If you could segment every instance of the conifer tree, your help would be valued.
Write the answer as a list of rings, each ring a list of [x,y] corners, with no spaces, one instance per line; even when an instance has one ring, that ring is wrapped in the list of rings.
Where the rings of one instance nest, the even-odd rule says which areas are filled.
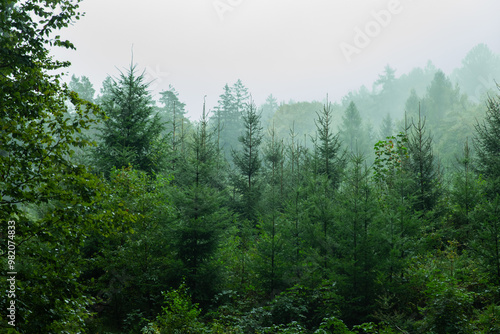
[[[456,80],[463,92],[465,92],[473,102],[478,103],[482,97],[494,84],[494,80],[498,80],[500,76],[500,58],[498,54],[493,52],[486,44],[482,43],[472,48],[462,60],[462,66],[453,72],[453,78]]]
[[[220,278],[217,274],[219,272],[212,258],[218,246],[218,240],[220,232],[227,215],[222,207],[222,197],[219,191],[216,166],[217,146],[214,136],[215,132],[208,129],[208,121],[204,110],[201,120],[186,145],[186,151],[183,158],[179,160],[178,168],[182,170],[178,177],[177,188],[174,192],[174,201],[179,211],[178,222],[176,229],[176,239],[175,243],[178,257],[184,265],[184,273],[188,285],[195,294],[195,300],[202,302],[209,302],[215,293],[215,286]]]
[[[338,208],[341,212],[337,229],[338,231],[336,239],[340,248],[337,272],[343,276],[342,285],[338,288],[342,289],[347,302],[342,306],[346,321],[358,321],[368,316],[376,295],[375,290],[375,270],[376,260],[373,255],[378,251],[374,247],[375,236],[373,224],[379,205],[376,201],[370,182],[371,171],[366,165],[365,157],[358,153],[352,153],[350,157],[350,162],[345,179],[346,187],[342,187],[338,197],[342,204]]]
[[[500,95],[495,97],[490,97],[487,102],[487,109],[486,116],[483,122],[475,124],[476,134],[474,144],[477,154],[477,170],[488,182],[489,193],[490,197],[494,197],[500,195]]]
[[[385,241],[384,254],[386,254],[385,270],[389,283],[393,283],[395,278],[402,277],[403,267],[403,262],[412,246],[412,239],[415,235],[415,224],[412,210],[414,185],[413,176],[408,170],[409,157],[408,148],[408,137],[403,131],[396,136],[389,137],[375,144],[374,178],[378,187],[379,206],[382,213],[381,217],[382,225],[381,231]]]
[[[419,113],[420,98],[417,94],[415,89],[411,89],[410,95],[407,99],[405,105],[405,115],[410,119],[418,117]]]
[[[112,80],[106,88],[109,90],[102,100],[101,107],[109,118],[105,120],[100,136],[101,141],[96,150],[95,155],[98,169],[107,175],[113,166],[119,169],[130,164],[135,168],[149,173],[159,170],[160,164],[154,143],[164,128],[159,117],[155,112],[152,99],[148,90],[148,84],[144,82],[144,74],[136,75],[136,66],[131,64],[126,73],[121,72],[118,81]]]
[[[327,102],[324,106],[322,112],[317,114],[316,126],[317,130],[317,137],[315,147],[316,160],[318,173],[325,175],[332,184],[332,188],[335,189],[339,186],[343,169],[345,165],[345,153],[341,152],[341,145],[338,134],[334,135],[332,128],[332,121],[333,114],[330,103]]]
[[[232,86],[231,91],[233,98],[233,102],[235,111],[240,118],[244,115],[246,111],[249,106],[248,101],[250,97],[248,90],[239,78]]]
[[[261,227],[262,242],[260,244],[260,251],[265,261],[261,276],[269,293],[273,294],[275,290],[278,286],[281,268],[280,264],[281,240],[282,233],[279,228],[280,214],[281,208],[284,204],[280,200],[280,185],[281,177],[280,168],[284,160],[283,149],[283,144],[277,140],[274,127],[268,131],[270,139],[264,149],[264,160],[266,169],[265,178],[267,186],[264,193],[265,202],[262,209],[263,213]]]
[[[250,103],[243,118],[244,124],[244,132],[238,139],[241,144],[241,150],[237,151],[233,149],[232,152],[233,162],[238,173],[235,178],[235,188],[241,196],[239,208],[245,218],[251,220],[255,220],[257,216],[257,207],[261,192],[258,182],[258,176],[261,170],[262,161],[261,160],[259,147],[263,139],[262,130],[260,123],[260,116],[257,112],[254,104]]]
[[[475,239],[474,237],[471,247],[479,262],[492,281],[498,286],[500,283],[500,202],[500,196],[497,196],[490,200],[484,199],[478,204],[473,214]]]
[[[303,247],[306,227],[303,223],[303,219],[306,214],[304,208],[303,192],[307,167],[305,163],[308,155],[308,151],[299,140],[295,130],[294,123],[289,131],[290,141],[282,162],[286,162],[286,169],[285,173],[287,181],[286,191],[280,196],[284,202],[284,216],[289,225],[284,237],[291,241],[288,243],[289,251],[287,258],[290,264],[289,270],[294,279],[298,280],[302,274],[302,259],[304,255]]]
[[[380,125],[379,137],[381,140],[385,139],[388,137],[392,137],[394,133],[394,124],[391,116],[388,112],[384,118],[383,118],[381,126]]]
[[[217,128],[217,139],[218,147],[223,151],[226,158],[230,157],[231,148],[235,146],[240,132],[240,118],[234,104],[234,99],[231,89],[227,83],[224,87],[224,92],[220,96],[214,114],[211,119],[212,127]]]
[[[397,113],[396,105],[394,102],[394,96],[398,96],[398,88],[396,76],[395,77],[396,70],[388,65],[384,66],[384,73],[379,76],[378,80],[374,82],[373,88],[376,93],[373,97],[376,100],[377,108],[381,109],[393,116]]]
[[[160,97],[158,101],[162,106],[159,108],[159,112],[162,122],[164,122],[166,131],[171,134],[172,140],[172,146],[175,147],[180,137],[181,120],[185,118],[186,113],[185,108],[185,104],[179,100],[178,93],[172,85],[169,85],[169,89],[165,91],[160,92]]]
[[[353,101],[351,102],[342,117],[343,122],[339,129],[339,134],[340,138],[347,148],[349,152],[353,152],[356,153],[364,148],[365,142],[365,138],[364,133],[362,127],[362,122],[361,117],[357,108]]]
[[[111,90],[114,83],[114,79],[110,76],[108,75],[103,81],[100,88],[99,93],[95,99],[95,103],[101,106],[102,106],[104,101],[112,99],[112,94]]]
[[[441,194],[441,172],[439,168],[433,152],[432,139],[426,132],[426,119],[419,116],[418,123],[412,122],[411,128],[408,137],[408,148],[409,158],[406,162],[405,167],[410,173],[414,181],[414,185],[412,191],[415,197],[414,209],[423,214],[427,213],[435,207]]]
[[[443,72],[440,70],[436,72],[433,80],[427,89],[427,94],[424,100],[423,114],[429,121],[431,126],[436,127],[438,126],[446,114],[450,111],[454,104],[458,102],[458,97],[459,93],[458,89],[454,89],[453,85]]]
[[[262,121],[263,125],[270,124],[274,114],[277,110],[279,106],[276,98],[271,94],[266,98],[265,104],[261,105],[262,115]]]
[[[467,140],[463,148],[463,152],[461,156],[456,158],[458,165],[452,179],[452,186],[450,192],[450,197],[452,205],[450,221],[453,227],[454,238],[462,244],[466,243],[470,235],[471,223],[471,215],[475,207],[479,203],[480,197],[480,183],[474,172],[473,159],[472,153]]]

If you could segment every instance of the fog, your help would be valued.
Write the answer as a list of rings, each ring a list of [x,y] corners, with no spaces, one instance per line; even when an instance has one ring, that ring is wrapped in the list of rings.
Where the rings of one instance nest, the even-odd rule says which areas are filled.
[[[209,110],[215,105],[225,83],[233,83],[239,78],[248,87],[258,105],[271,93],[280,101],[302,101],[321,100],[328,94],[332,100],[338,100],[350,91],[365,85],[369,88],[388,63],[396,70],[396,77],[408,72],[415,67],[424,67],[429,59],[447,74],[460,65],[461,60],[472,47],[479,43],[485,43],[496,53],[500,52],[498,34],[500,23],[496,17],[500,4],[493,0],[477,1],[414,1],[408,0],[360,1],[220,0],[169,0],[150,0],[141,2],[125,0],[87,0],[82,2],[81,9],[86,15],[61,34],[76,45],[77,51],[54,50],[56,56],[71,61],[70,74],[88,76],[97,89],[107,75],[115,76],[130,63],[133,48],[133,60],[152,82],[150,88],[155,92],[168,89],[170,83],[178,90],[180,100],[185,101],[189,115],[195,120],[199,117],[205,94]]]

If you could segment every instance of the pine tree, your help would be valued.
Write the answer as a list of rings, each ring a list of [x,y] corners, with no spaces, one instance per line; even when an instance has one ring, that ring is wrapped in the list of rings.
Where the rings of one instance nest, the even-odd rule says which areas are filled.
[[[261,236],[262,241],[259,244],[260,252],[265,260],[261,276],[266,289],[271,295],[275,292],[279,285],[280,274],[283,270],[281,265],[280,256],[282,245],[280,226],[280,212],[283,204],[280,198],[281,168],[284,159],[283,150],[283,143],[280,143],[276,137],[274,127],[268,131],[270,139],[264,149],[265,174],[265,178],[267,186],[264,193],[265,202],[262,209]]]
[[[246,111],[249,106],[248,101],[250,97],[248,90],[239,78],[233,85],[231,89],[232,94],[233,98],[233,103],[235,111],[242,118]]]
[[[410,95],[406,101],[405,106],[405,114],[408,119],[410,119],[417,118],[419,114],[419,110],[420,100],[419,96],[417,94],[415,89],[411,89]],[[402,130],[404,129],[399,129]]]
[[[353,152],[355,153],[364,150],[365,143],[365,139],[364,132],[362,128],[362,122],[361,117],[357,108],[353,101],[351,102],[342,117],[343,122],[339,130],[339,135],[342,142],[346,145],[349,152]]]
[[[231,148],[236,146],[238,137],[240,132],[240,118],[235,108],[233,95],[231,89],[227,83],[224,87],[224,93],[220,95],[218,104],[215,108],[215,112],[211,119],[212,127],[217,128],[217,140],[218,146],[225,154],[226,159],[230,157]]]
[[[480,183],[477,178],[474,172],[473,159],[471,150],[467,140],[463,148],[463,153],[459,158],[457,157],[458,166],[452,178],[452,186],[450,192],[451,205],[452,203],[450,222],[453,226],[454,239],[463,244],[467,243],[470,235],[471,223],[471,214],[474,210],[480,199],[480,191],[479,187]]]
[[[215,132],[209,130],[206,115],[204,110],[201,120],[186,146],[184,158],[179,160],[177,168],[182,170],[177,183],[178,187],[174,194],[174,202],[179,210],[178,223],[176,230],[176,246],[178,258],[182,261],[188,285],[195,294],[195,300],[206,303],[212,299],[216,291],[215,287],[220,278],[217,274],[219,271],[212,259],[218,246],[218,238],[224,223],[228,216],[222,206],[223,199],[219,191],[216,166],[217,146],[215,139]]]
[[[456,80],[463,91],[470,97],[473,102],[478,103],[484,94],[491,88],[493,88],[494,80],[500,78],[500,59],[499,55],[495,53],[485,44],[481,43],[472,48],[462,60],[462,67],[453,72],[454,81]]]
[[[490,97],[487,102],[487,110],[485,119],[482,123],[478,123],[475,125],[476,135],[473,143],[477,153],[477,170],[488,182],[488,191],[491,198],[500,195],[500,95],[495,97]]]
[[[428,213],[429,211],[433,210],[437,203],[441,194],[441,171],[440,171],[433,153],[432,138],[426,134],[426,119],[419,117],[418,122],[412,122],[411,129],[408,138],[408,148],[409,158],[406,162],[405,167],[410,173],[415,183],[412,192],[416,198],[414,205],[414,209],[422,214]]]
[[[388,63],[384,68],[384,74],[378,76],[380,77],[375,81],[374,85],[377,86],[382,86],[382,90],[389,91],[394,88],[393,87],[395,82],[395,76],[396,70],[392,68]]]
[[[431,125],[437,127],[444,117],[458,101],[459,94],[458,89],[455,90],[451,82],[442,71],[437,71],[432,82],[428,87],[426,97],[424,101],[423,115],[428,119]]]
[[[266,127],[266,124],[270,124],[271,120],[272,119],[274,114],[277,110],[279,106],[276,98],[271,94],[266,98],[265,104],[261,105],[262,122]]]
[[[238,172],[236,176],[234,185],[236,189],[241,196],[240,209],[244,217],[255,222],[257,215],[257,207],[261,192],[258,182],[258,176],[260,172],[262,163],[261,161],[259,147],[263,139],[262,130],[260,123],[260,116],[257,112],[254,104],[250,103],[243,118],[244,124],[244,132],[238,139],[241,144],[241,151],[232,150],[233,162]]]
[[[285,202],[284,214],[289,224],[285,238],[288,237],[290,241],[293,240],[293,244],[288,244],[290,251],[288,255],[289,264],[289,269],[294,279],[299,280],[302,274],[302,259],[304,255],[303,246],[304,248],[304,233],[307,227],[303,223],[303,219],[305,215],[303,195],[304,182],[305,178],[304,175],[307,168],[305,161],[308,159],[308,151],[298,139],[295,130],[294,122],[289,132],[290,138],[290,142],[286,151],[287,155],[283,157],[283,161],[286,161],[287,168],[286,172],[288,185],[287,189],[281,196]]]
[[[398,111],[394,102],[394,97],[398,95],[398,87],[396,84],[396,75],[395,77],[396,70],[389,66],[391,65],[386,65],[384,69],[384,73],[379,76],[378,80],[374,83],[373,88],[376,94],[373,95],[377,103],[377,108],[381,109],[385,111],[392,116],[395,116]]]
[[[387,138],[388,137],[392,137],[394,133],[394,124],[391,116],[388,112],[384,118],[383,117],[382,123],[380,127],[379,134],[379,138],[382,140]]]
[[[331,105],[327,102],[324,106],[321,113],[317,113],[317,120],[315,121],[317,130],[317,138],[315,146],[315,150],[317,169],[318,173],[325,175],[331,183],[333,189],[337,189],[340,183],[343,170],[345,163],[345,154],[341,152],[341,145],[338,134],[334,135],[332,131],[332,115]]]
[[[172,85],[170,85],[169,90],[160,92],[160,97],[158,101],[163,106],[159,108],[159,112],[162,121],[166,124],[165,128],[167,132],[171,134],[172,138],[172,146],[174,151],[176,145],[179,141],[181,136],[180,130],[181,126],[180,123],[185,117],[186,113],[185,108],[185,104],[180,101],[178,97],[178,93]]]
[[[475,233],[475,237],[472,243],[472,249],[479,260],[485,271],[496,285],[500,284],[500,200],[500,196],[497,196],[490,200],[484,198],[478,205],[473,213],[474,227],[473,232]]]
[[[415,185],[414,174],[409,171],[409,162],[408,137],[406,133],[401,132],[396,136],[389,137],[376,143],[375,148],[374,179],[378,187],[378,204],[382,214],[380,215],[381,231],[384,247],[380,250],[386,259],[384,271],[387,275],[388,285],[392,286],[398,278],[404,278],[404,262],[414,245],[417,230],[413,212]]]
[[[347,302],[342,307],[345,320],[349,322],[359,321],[368,317],[375,301],[375,271],[376,259],[373,254],[381,250],[375,250],[375,238],[373,224],[379,206],[370,183],[371,170],[366,167],[366,160],[362,154],[356,153],[350,155],[350,162],[345,179],[346,187],[342,187],[338,198],[342,204],[338,208],[341,212],[338,223],[336,240],[340,247],[337,272],[342,275],[340,288]]]
[[[158,155],[153,144],[163,130],[162,124],[153,107],[153,101],[147,89],[149,84],[144,83],[144,74],[136,75],[136,68],[132,63],[126,73],[121,72],[118,81],[113,80],[109,87],[109,93],[103,99],[101,106],[109,118],[105,120],[100,136],[101,142],[96,149],[95,156],[98,169],[107,175],[113,166],[119,169],[130,164],[135,168],[150,173],[159,169]]]

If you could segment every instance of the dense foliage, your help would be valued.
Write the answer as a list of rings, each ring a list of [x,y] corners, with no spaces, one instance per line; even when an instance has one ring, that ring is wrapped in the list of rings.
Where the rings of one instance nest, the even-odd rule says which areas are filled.
[[[0,200],[2,276],[10,258],[4,247],[10,239],[16,242],[16,322],[14,327],[2,316],[1,333],[450,333],[500,333],[500,97],[493,89],[487,99],[469,78],[486,75],[478,63],[484,62],[497,74],[500,60],[484,44],[474,48],[450,78],[431,64],[398,77],[389,65],[370,90],[364,87],[347,95],[340,103],[320,102],[279,103],[271,94],[259,109],[249,98],[249,91],[241,81],[223,87],[218,106],[194,122],[186,118],[185,104],[172,86],[155,102],[134,63],[116,79],[107,77],[98,97],[88,77],[73,77],[67,87],[53,70],[69,65],[52,60],[48,52],[50,46],[73,47],[52,34],[78,17],[78,1],[4,1],[0,6]],[[6,310],[12,298],[0,295],[0,308]],[[7,221],[16,221],[15,238],[8,232]],[[6,276],[1,277],[2,292],[10,289]]]

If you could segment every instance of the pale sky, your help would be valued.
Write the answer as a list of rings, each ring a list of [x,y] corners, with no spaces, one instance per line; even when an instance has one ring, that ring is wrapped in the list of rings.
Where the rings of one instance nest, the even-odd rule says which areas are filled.
[[[448,74],[460,64],[461,60],[471,48],[479,43],[485,43],[496,53],[500,54],[500,0],[490,0],[247,0],[83,0],[81,10],[87,14],[69,28],[62,31],[61,35],[74,43],[78,51],[53,51],[58,59],[71,61],[70,74],[88,76],[98,91],[106,75],[118,76],[118,69],[128,68],[131,60],[131,49],[133,44],[134,61],[140,71],[144,70],[154,92],[165,90],[172,84],[179,93],[180,100],[186,103],[190,118],[196,121],[201,113],[204,94],[209,109],[216,105],[225,83],[232,85],[239,78],[248,88],[259,106],[271,92],[279,101],[302,101],[323,100],[327,93],[332,101],[338,101],[345,94],[365,84],[369,89],[387,63],[396,69],[397,76],[408,72],[416,66],[424,67],[429,59]]]

